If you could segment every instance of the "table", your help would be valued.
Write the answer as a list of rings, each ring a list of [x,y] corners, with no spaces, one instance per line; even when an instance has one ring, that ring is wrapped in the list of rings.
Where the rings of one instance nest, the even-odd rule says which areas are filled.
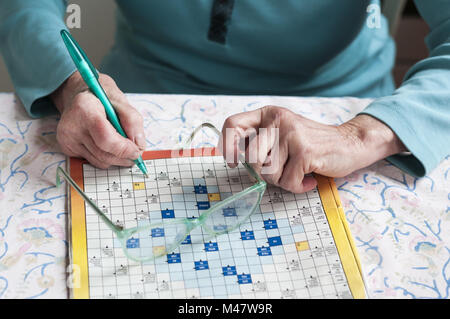
[[[386,161],[381,161],[343,178],[336,179],[344,210],[360,256],[369,298],[449,298],[450,276],[450,155],[441,164],[428,176],[418,179],[407,175]],[[61,152],[56,140],[57,116],[40,119],[31,119],[13,94],[1,93],[0,101],[0,298],[67,298],[68,246],[66,187],[55,187],[56,167],[65,165],[67,159]],[[341,98],[320,98],[245,96],[212,96],[127,94],[128,100],[143,114],[148,149],[170,149],[189,135],[193,128],[206,120],[220,128],[227,116],[239,112],[256,109],[268,104],[286,107],[306,117],[328,124],[339,124],[348,120],[370,103],[371,99]],[[215,142],[212,137],[204,136],[204,146],[214,146]]]

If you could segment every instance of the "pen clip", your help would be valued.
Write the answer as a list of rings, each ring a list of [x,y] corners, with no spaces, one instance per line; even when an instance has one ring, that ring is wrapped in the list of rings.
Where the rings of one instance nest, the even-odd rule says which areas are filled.
[[[74,38],[73,38],[69,32],[63,29],[60,33],[67,48],[75,64],[78,66],[78,61],[80,61],[84,60],[88,65],[90,69],[97,79],[99,78],[99,75],[96,69],[92,64],[88,58],[85,53]]]

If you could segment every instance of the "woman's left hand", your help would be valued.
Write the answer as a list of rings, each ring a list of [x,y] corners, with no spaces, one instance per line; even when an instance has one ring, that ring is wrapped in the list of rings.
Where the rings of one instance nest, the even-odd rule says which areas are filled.
[[[308,119],[285,108],[274,106],[267,106],[257,110],[233,115],[225,121],[218,147],[222,151],[229,166],[233,167],[237,165],[237,155],[240,150],[245,150],[246,160],[265,181],[295,193],[307,192],[316,186],[315,178],[306,174],[315,173],[331,177],[343,177],[357,170],[389,156],[406,150],[402,143],[391,129],[383,123],[368,115],[358,115],[353,119],[339,126],[326,125]],[[242,147],[242,142],[247,138],[247,143]]]

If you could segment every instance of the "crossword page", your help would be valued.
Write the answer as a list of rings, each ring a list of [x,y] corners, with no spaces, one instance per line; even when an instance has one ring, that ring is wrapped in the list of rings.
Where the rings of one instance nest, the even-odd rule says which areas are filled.
[[[200,226],[194,229],[178,248],[164,256],[142,263],[128,259],[123,252],[121,244],[114,234],[89,205],[83,203],[86,251],[81,253],[86,260],[86,269],[80,271],[87,277],[85,289],[89,298],[352,298],[352,294],[334,238],[317,189],[304,194],[293,194],[269,185],[256,212],[235,231],[212,238]],[[215,203],[241,191],[254,184],[243,166],[229,169],[220,155],[191,157],[149,159],[145,161],[149,171],[149,178],[145,178],[137,167],[100,170],[86,163],[82,164],[82,181],[85,192],[114,223],[128,229],[162,219],[196,218]],[[139,240],[127,240],[126,245],[131,249],[140,245]],[[224,208],[222,214],[233,213]],[[150,236],[165,236],[156,232]],[[73,205],[71,215],[75,214]]]

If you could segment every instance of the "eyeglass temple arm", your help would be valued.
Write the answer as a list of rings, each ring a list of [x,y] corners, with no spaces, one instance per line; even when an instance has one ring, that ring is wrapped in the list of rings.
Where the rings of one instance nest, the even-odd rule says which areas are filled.
[[[199,131],[203,128],[208,128],[212,130],[213,132],[219,136],[221,135],[221,133],[213,124],[206,122],[204,123],[203,123],[194,129],[194,130],[189,137],[189,138],[184,141],[182,147],[180,148],[185,148],[188,146],[190,146],[190,144],[193,140]]]
[[[56,181],[56,188],[57,186],[58,188],[61,183],[60,174],[62,174],[65,179],[93,209],[112,231],[116,233],[122,231],[123,229],[122,227],[115,224],[104,214],[102,210],[100,210],[94,202],[84,193],[70,176],[60,167],[57,168]]]
[[[193,140],[198,132],[203,128],[208,128],[210,129],[220,137],[221,133],[213,124],[206,122],[196,127],[187,140],[183,143],[183,147],[180,148],[184,148],[190,145],[190,144]],[[254,171],[254,170],[245,160],[244,156],[240,153],[237,155],[239,156],[239,160],[246,168],[252,176],[254,178],[260,183],[265,181]]]

